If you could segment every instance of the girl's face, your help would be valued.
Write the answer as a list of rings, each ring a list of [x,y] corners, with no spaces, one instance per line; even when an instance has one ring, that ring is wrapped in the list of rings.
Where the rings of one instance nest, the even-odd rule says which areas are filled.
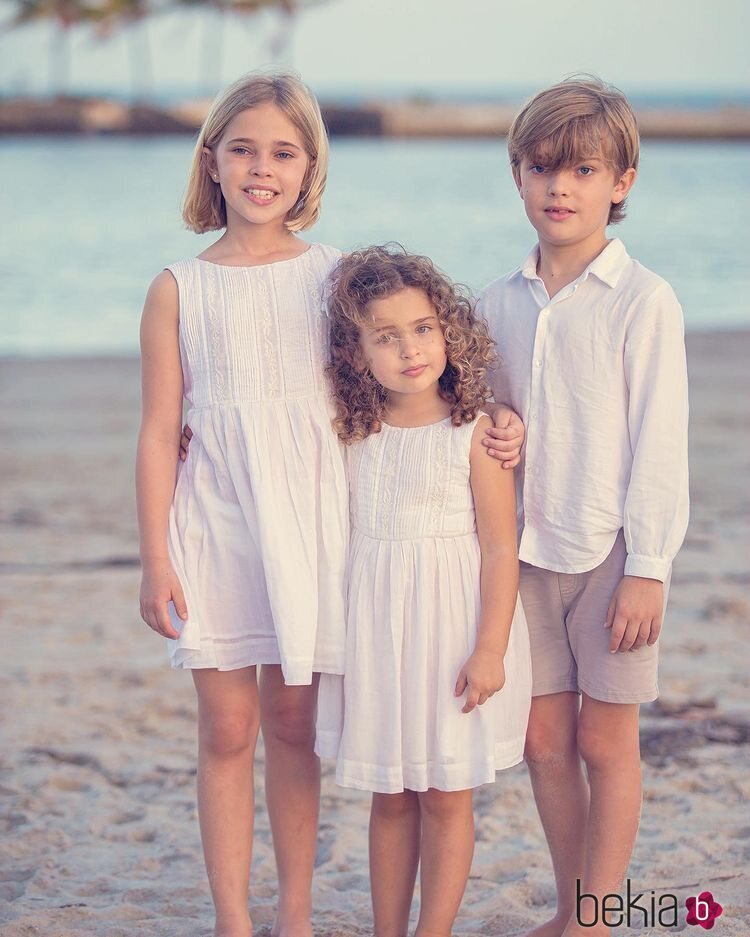
[[[241,112],[234,117],[217,143],[210,149],[205,147],[206,168],[214,182],[219,181],[226,204],[228,226],[234,222],[267,225],[282,225],[288,213],[297,203],[310,162],[299,131],[284,113],[274,104],[263,104]]]
[[[385,298],[374,300],[368,304],[369,321],[360,328],[360,345],[368,366],[376,380],[391,394],[410,395],[433,391],[437,397],[438,382],[447,365],[446,343],[436,310],[427,296],[420,288],[407,287]]]

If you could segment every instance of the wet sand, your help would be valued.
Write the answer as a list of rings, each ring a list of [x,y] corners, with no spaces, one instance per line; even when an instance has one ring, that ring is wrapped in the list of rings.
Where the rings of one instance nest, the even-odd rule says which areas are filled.
[[[2,617],[3,676],[0,682],[0,932],[7,937],[141,937],[202,937],[211,933],[211,905],[202,862],[195,806],[195,701],[190,676],[169,670],[163,645],[139,620],[137,542],[133,489],[134,442],[139,418],[138,364],[130,358],[0,362],[0,613]],[[709,889],[724,908],[713,934],[746,937],[750,917],[750,821],[746,806],[750,794],[747,647],[750,628],[750,488],[750,437],[747,414],[750,332],[690,335],[692,519],[685,545],[676,563],[662,647],[661,700],[643,709],[644,799],[641,829],[629,875],[637,891],[677,894],[681,908],[679,930],[685,929],[684,897]],[[552,913],[554,898],[551,870],[524,766],[518,766],[476,794],[478,840],[472,876],[455,933],[464,937],[519,934]],[[353,937],[370,933],[366,838],[368,797],[337,788],[326,769],[315,886],[315,924],[317,937]],[[251,904],[258,937],[268,937],[275,899],[275,867],[262,798],[262,749],[257,758],[258,815]],[[624,934],[665,934],[636,920]]]

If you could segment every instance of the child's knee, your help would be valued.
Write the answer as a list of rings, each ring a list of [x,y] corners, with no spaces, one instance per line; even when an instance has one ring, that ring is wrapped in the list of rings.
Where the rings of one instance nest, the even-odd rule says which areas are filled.
[[[419,801],[423,817],[444,820],[470,812],[472,808],[472,790],[454,791],[447,792],[434,789],[419,793]]]
[[[611,768],[624,768],[624,762],[630,758],[634,763],[639,763],[638,739],[636,734],[634,738],[630,738],[627,733],[608,731],[604,727],[587,724],[583,719],[578,732],[578,752],[589,770],[605,770]]]
[[[302,746],[313,747],[315,738],[315,724],[314,713],[309,706],[301,705],[295,701],[287,701],[283,700],[278,700],[271,706],[264,708],[262,720],[264,738],[266,742],[278,742],[295,747]]]
[[[578,695],[568,692],[533,697],[527,730],[524,755],[530,768],[554,768],[577,757],[576,735],[578,722]]]
[[[200,723],[200,740],[202,749],[213,755],[226,756],[239,755],[254,747],[257,738],[259,727],[259,720],[256,712],[248,711],[237,711],[202,717]]]
[[[529,724],[526,737],[524,753],[525,759],[530,767],[554,767],[563,763],[576,755],[576,742],[575,735],[561,730],[560,727],[541,722]]]
[[[375,818],[385,820],[398,821],[410,816],[419,809],[419,802],[416,792],[406,790],[402,792],[390,794],[374,793],[372,800],[372,814]]]

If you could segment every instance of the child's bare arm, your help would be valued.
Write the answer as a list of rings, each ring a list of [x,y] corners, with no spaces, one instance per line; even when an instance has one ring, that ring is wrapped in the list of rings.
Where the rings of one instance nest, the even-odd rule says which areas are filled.
[[[179,637],[169,618],[167,606],[171,600],[181,618],[186,618],[187,612],[183,593],[169,559],[167,547],[168,518],[175,485],[175,453],[180,435],[183,389],[178,336],[178,301],[177,286],[172,275],[165,271],[157,276],[150,288],[145,303],[141,326],[142,374],[142,420],[138,443],[136,471],[136,484],[142,572],[141,599],[141,616],[150,627],[167,638]]]
[[[489,402],[484,405],[486,410],[492,418],[493,424],[488,426],[485,437],[481,443],[487,448],[488,454],[501,461],[502,467],[508,469],[516,467],[520,461],[520,453],[525,437],[525,428],[521,419],[515,411],[506,405]]]
[[[516,604],[518,587],[518,567],[515,487],[512,471],[503,471],[495,460],[488,459],[481,441],[491,421],[483,416],[475,429],[470,458],[471,486],[475,504],[477,528],[481,551],[481,610],[475,649],[460,671],[455,689],[457,697],[469,688],[463,712],[469,712],[477,705],[481,705],[504,685],[505,675],[503,659],[507,650],[511,625]]]

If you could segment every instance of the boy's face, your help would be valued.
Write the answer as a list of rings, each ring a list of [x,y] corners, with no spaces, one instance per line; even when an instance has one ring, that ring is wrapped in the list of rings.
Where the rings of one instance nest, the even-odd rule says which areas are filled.
[[[604,240],[611,204],[622,202],[632,186],[636,173],[634,169],[629,169],[619,178],[610,164],[600,156],[593,156],[568,166],[553,169],[524,157],[514,177],[528,217],[539,236],[540,243],[548,246],[563,247]]]

